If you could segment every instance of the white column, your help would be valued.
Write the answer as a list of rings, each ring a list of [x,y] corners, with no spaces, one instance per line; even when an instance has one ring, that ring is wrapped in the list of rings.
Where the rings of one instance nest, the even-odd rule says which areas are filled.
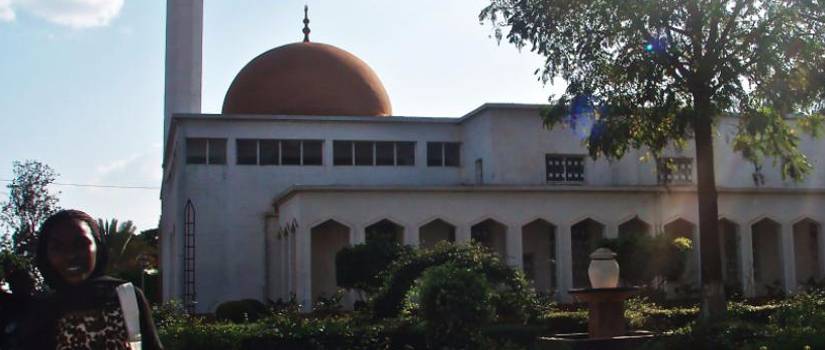
[[[570,302],[572,299],[567,291],[572,288],[572,256],[571,233],[571,226],[567,224],[557,225],[556,248],[556,274],[557,278],[556,297],[560,302]]]
[[[793,225],[790,221],[785,223],[781,224],[781,258],[783,270],[783,274],[784,288],[786,293],[793,293],[796,289],[796,276],[794,246],[794,238]]]
[[[516,267],[522,270],[523,266],[522,226],[512,225],[507,227],[506,238],[506,251],[507,257],[506,261],[509,266]]]
[[[739,244],[741,275],[741,282],[743,293],[746,297],[751,297],[755,296],[754,281],[754,263],[753,259],[752,226],[751,224],[745,223],[740,227],[740,240]]]
[[[461,224],[456,227],[456,243],[469,243],[471,239],[471,226],[468,224]]]
[[[312,260],[311,253],[311,231],[307,228],[299,226],[295,233],[297,265],[296,272],[297,277],[296,294],[299,302],[303,307],[303,312],[311,312],[313,299],[312,301],[311,273],[312,269],[311,264]]]
[[[166,35],[165,82],[164,115],[164,134],[163,144],[166,145],[172,113],[200,113],[201,109],[203,9],[203,0],[167,0]]]
[[[605,225],[606,232],[604,232],[604,238],[609,239],[613,239],[618,238],[618,227],[619,225],[614,222],[612,222]]]
[[[409,224],[404,226],[404,235],[403,233],[404,240],[404,244],[409,245],[414,247],[418,247],[420,242],[420,235],[419,228],[414,225]]]
[[[351,245],[355,245],[365,243],[365,233],[363,225],[353,225],[350,229],[350,234],[349,236]]]

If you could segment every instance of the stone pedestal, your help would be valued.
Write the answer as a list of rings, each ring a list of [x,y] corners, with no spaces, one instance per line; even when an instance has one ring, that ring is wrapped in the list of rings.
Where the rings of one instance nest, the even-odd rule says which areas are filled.
[[[589,313],[588,328],[589,338],[607,338],[627,335],[624,314],[624,300],[637,293],[638,288],[634,287],[625,287],[621,288],[597,289],[572,289],[568,293],[578,301],[588,303],[589,307]]]

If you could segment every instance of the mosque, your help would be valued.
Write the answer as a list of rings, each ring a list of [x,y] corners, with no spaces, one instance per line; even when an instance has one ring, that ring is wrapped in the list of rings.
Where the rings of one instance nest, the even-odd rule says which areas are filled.
[[[163,300],[180,299],[197,312],[212,312],[220,302],[249,298],[274,301],[295,296],[307,309],[316,299],[336,292],[335,253],[344,247],[366,241],[371,232],[390,232],[402,243],[427,248],[442,240],[460,244],[474,239],[493,249],[510,265],[524,270],[538,291],[555,295],[561,301],[569,300],[568,289],[587,285],[588,252],[596,240],[634,234],[660,234],[698,238],[694,149],[670,150],[660,162],[640,160],[644,152],[634,150],[620,160],[590,159],[574,128],[545,129],[539,116],[542,105],[487,103],[459,118],[394,116],[390,98],[378,75],[363,60],[338,47],[313,41],[306,26],[303,41],[276,47],[253,58],[237,75],[226,93],[221,114],[201,113],[202,30],[203,0],[168,0],[161,236]],[[719,222],[725,283],[743,290],[746,295],[761,295],[777,289],[792,292],[806,281],[825,277],[825,240],[822,236],[825,208],[825,140],[802,139],[800,146],[816,168],[802,183],[786,182],[769,163],[759,171],[730,149],[737,126],[734,119],[723,119],[716,129],[715,152],[720,215]],[[698,281],[698,253],[693,252],[685,281]],[[676,167],[659,166],[666,159]]]

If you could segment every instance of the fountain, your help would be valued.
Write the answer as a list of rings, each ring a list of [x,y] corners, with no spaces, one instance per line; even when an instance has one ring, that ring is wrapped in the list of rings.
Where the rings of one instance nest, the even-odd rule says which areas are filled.
[[[639,287],[619,287],[619,266],[615,259],[616,254],[607,248],[599,248],[590,255],[591,261],[588,271],[591,288],[571,289],[568,293],[577,301],[587,303],[589,308],[588,327],[588,333],[555,334],[549,337],[539,337],[539,349],[563,347],[573,349],[632,349],[638,347],[641,343],[651,340],[654,336],[651,332],[641,331],[627,332],[624,314],[624,301],[638,292]]]

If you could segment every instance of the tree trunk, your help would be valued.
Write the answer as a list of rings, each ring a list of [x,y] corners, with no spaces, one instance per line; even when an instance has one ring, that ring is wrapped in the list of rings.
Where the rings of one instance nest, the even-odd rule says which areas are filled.
[[[714,322],[724,319],[726,315],[726,302],[722,278],[721,255],[718,233],[718,218],[717,195],[715,180],[712,123],[713,111],[709,99],[696,99],[695,138],[697,173],[698,181],[697,186],[699,225],[702,294],[701,317],[704,322]]]

